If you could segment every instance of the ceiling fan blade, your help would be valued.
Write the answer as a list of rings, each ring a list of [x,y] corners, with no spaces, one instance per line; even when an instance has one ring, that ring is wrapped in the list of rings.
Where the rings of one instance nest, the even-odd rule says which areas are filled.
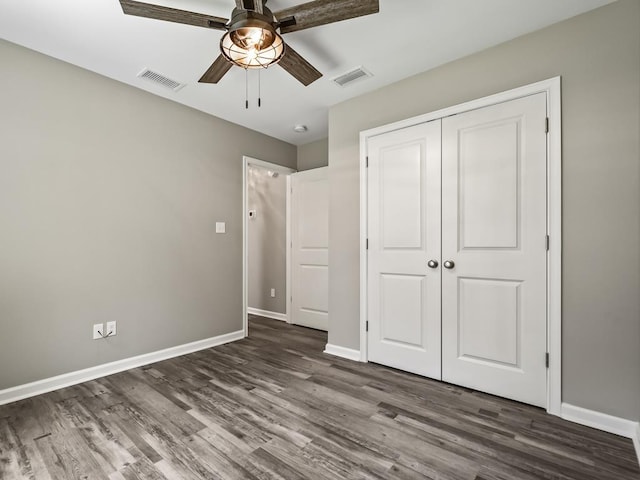
[[[307,86],[322,77],[322,73],[321,73],[301,56],[292,48],[287,44],[286,44],[284,55],[278,64],[305,86]]]
[[[277,19],[283,21],[292,17],[296,20],[293,24],[289,21],[285,21],[280,30],[283,34],[318,26],[367,15],[379,12],[379,0],[316,0],[302,4],[273,13]]]
[[[220,55],[203,75],[200,79],[198,83],[211,83],[215,84],[219,82],[222,78],[229,70],[233,65],[222,55]]]
[[[228,19],[209,15],[202,14],[156,5],[140,2],[133,0],[119,0],[125,14],[130,15],[166,21],[222,30],[225,30]]]

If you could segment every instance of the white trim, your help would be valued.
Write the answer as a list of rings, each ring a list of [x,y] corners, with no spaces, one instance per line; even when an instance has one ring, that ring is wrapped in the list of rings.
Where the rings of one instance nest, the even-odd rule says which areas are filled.
[[[629,420],[596,411],[587,409],[566,403],[561,403],[561,417],[566,420],[617,435],[632,439],[637,436],[639,423]]]
[[[240,330],[233,332],[165,349],[80,370],[13,387],[0,391],[0,405],[2,405],[67,387],[142,366],[217,346],[244,338],[244,330]]]
[[[368,157],[368,149],[367,149],[369,134],[361,131],[360,136],[360,244],[359,248],[360,254],[360,357],[359,361],[368,362],[368,346],[366,322],[368,317],[368,265],[367,248],[368,226],[368,171],[367,167]]]
[[[562,403],[560,416],[566,420],[631,439],[633,443],[638,460],[640,466],[640,422],[636,422],[607,414],[591,410],[565,403]]]
[[[291,281],[292,271],[292,229],[291,225],[292,219],[292,211],[291,198],[292,194],[291,175],[290,173],[286,178],[286,290],[286,305],[285,309],[286,313],[286,317],[285,321],[289,324],[292,324],[292,290]]]
[[[251,165],[280,173],[288,176],[296,172],[296,170],[276,164],[264,161],[247,156],[243,156],[242,179],[242,249],[243,293],[242,291],[243,303],[242,309],[243,327],[246,336],[248,336],[248,231],[247,194],[247,174],[248,166]],[[286,291],[289,292],[289,285],[290,281],[289,274],[290,242],[289,236],[290,234],[289,196],[289,190],[287,190],[287,210],[286,227],[287,231],[286,246],[286,284]],[[288,318],[290,314],[289,302],[285,300],[286,317],[285,321],[289,322]]]
[[[360,361],[361,356],[361,352],[358,350],[343,347],[327,343],[325,347],[324,353],[355,361]]]
[[[264,310],[259,309],[251,307],[247,307],[247,313],[250,314],[264,317],[276,320],[287,322],[287,313],[281,313]]]
[[[561,248],[562,244],[561,233],[562,229],[561,212],[561,163],[561,80],[559,76],[549,79],[418,116],[360,132],[360,343],[361,361],[367,361],[367,334],[366,330],[367,312],[367,254],[366,249],[367,227],[367,203],[368,199],[366,162],[368,139],[375,136],[472,110],[543,92],[547,94],[547,114],[550,120],[550,130],[548,134],[547,204],[548,232],[550,236],[550,249],[548,255],[548,298],[547,347],[551,358],[547,378],[547,411],[554,415],[561,416],[561,324]]]
[[[561,107],[561,80],[559,76],[547,81],[544,90],[547,94],[547,114],[550,122],[547,142],[547,211],[548,233],[550,237],[547,269],[547,332],[547,347],[550,359],[548,372],[547,411],[551,414],[559,416],[561,411],[562,371],[561,365],[562,353],[562,225],[562,192]]]

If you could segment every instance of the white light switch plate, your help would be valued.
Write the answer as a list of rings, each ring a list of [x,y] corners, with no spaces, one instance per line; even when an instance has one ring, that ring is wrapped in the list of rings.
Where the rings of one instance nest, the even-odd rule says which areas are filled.
[[[216,222],[216,233],[226,233],[226,226],[225,222]]]

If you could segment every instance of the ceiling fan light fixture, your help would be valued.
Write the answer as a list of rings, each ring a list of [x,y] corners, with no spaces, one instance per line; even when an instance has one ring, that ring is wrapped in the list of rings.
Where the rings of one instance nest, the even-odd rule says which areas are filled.
[[[225,58],[236,65],[246,69],[266,68],[280,60],[284,54],[285,48],[283,40],[270,23],[257,19],[249,18],[235,23],[231,28],[222,38],[220,42],[220,49]]]
[[[259,44],[248,48],[240,46],[233,42],[231,33],[229,32],[222,37],[220,44],[221,51],[225,58],[236,65],[246,69],[266,68],[280,60],[285,50],[282,38],[276,34],[274,41],[268,47],[261,47]]]

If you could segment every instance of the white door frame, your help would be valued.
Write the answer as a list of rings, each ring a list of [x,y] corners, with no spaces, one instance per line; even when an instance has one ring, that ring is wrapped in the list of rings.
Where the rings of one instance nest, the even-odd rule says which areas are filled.
[[[290,298],[291,296],[290,287],[291,227],[290,222],[290,200],[291,192],[289,175],[296,172],[296,170],[276,164],[260,160],[247,156],[243,156],[242,186],[243,185],[242,204],[243,258],[243,290],[242,294],[243,300],[243,309],[242,313],[244,336],[248,337],[248,213],[247,209],[248,201],[247,197],[248,177],[248,167],[251,165],[277,172],[286,176],[286,275],[286,294],[285,303],[286,307],[285,314],[287,319],[287,323],[291,323],[290,312]]]
[[[547,349],[550,358],[547,379],[547,412],[560,417],[561,411],[561,236],[561,102],[561,77],[554,77],[549,79],[415,117],[364,131],[360,133],[360,361],[368,362],[366,321],[368,316],[367,255],[366,247],[367,237],[367,198],[368,194],[367,171],[367,142],[370,137],[449,116],[542,92],[546,93],[549,128],[547,139],[547,233],[550,239],[547,260]]]

